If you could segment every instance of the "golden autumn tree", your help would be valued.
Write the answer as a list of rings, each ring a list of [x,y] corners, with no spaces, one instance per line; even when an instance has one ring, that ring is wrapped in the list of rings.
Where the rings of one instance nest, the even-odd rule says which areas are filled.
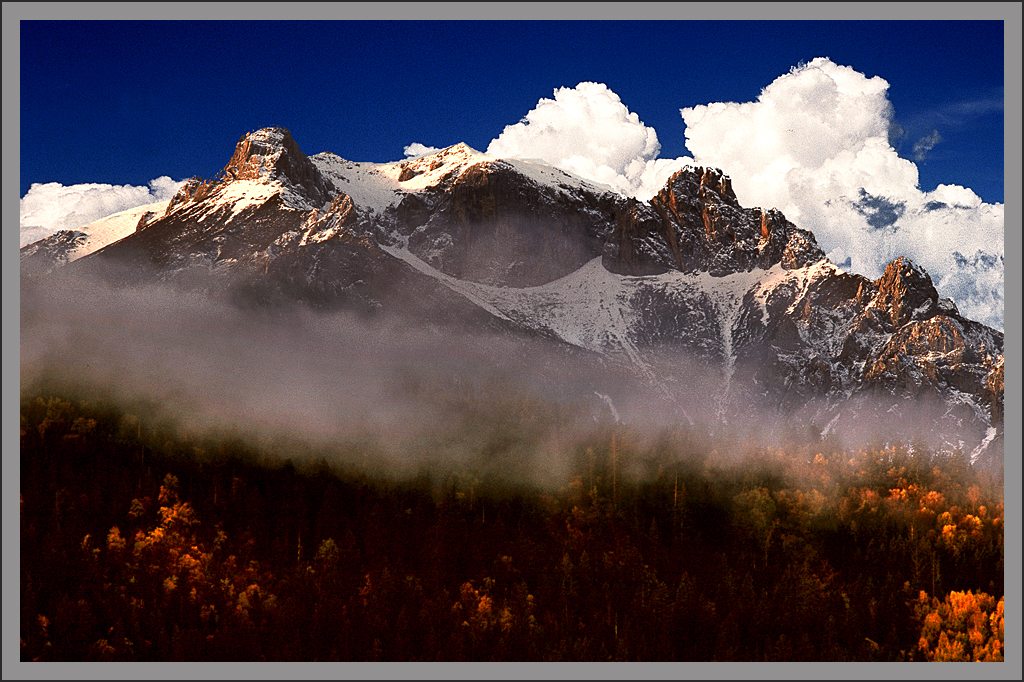
[[[921,635],[918,647],[927,660],[936,662],[963,661],[993,662],[1003,660],[1004,624],[1004,599],[994,597],[983,592],[952,591],[942,600],[931,598],[923,591],[919,596],[916,611],[922,623]]]

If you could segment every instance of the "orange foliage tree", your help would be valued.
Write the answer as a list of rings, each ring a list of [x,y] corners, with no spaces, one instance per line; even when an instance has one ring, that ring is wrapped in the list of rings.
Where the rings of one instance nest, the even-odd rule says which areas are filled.
[[[916,612],[922,623],[922,629],[918,647],[928,661],[965,661],[990,662],[1003,660],[1004,623],[1004,599],[994,597],[983,592],[950,592],[941,602],[937,597],[929,599],[928,594],[922,591],[919,596]]]

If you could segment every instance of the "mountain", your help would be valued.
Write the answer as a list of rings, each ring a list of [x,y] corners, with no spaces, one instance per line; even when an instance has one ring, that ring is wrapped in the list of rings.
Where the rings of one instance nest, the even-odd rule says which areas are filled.
[[[952,301],[940,298],[927,272],[903,257],[892,261],[878,280],[844,272],[827,260],[812,234],[793,225],[778,210],[741,207],[723,171],[689,166],[674,174],[653,199],[644,203],[537,162],[494,158],[460,144],[416,158],[381,164],[349,161],[327,152],[306,156],[286,129],[266,128],[243,135],[218,180],[189,180],[164,209],[144,210],[131,232],[107,231],[103,247],[85,255],[74,233],[60,233],[22,249],[23,276],[30,281],[67,262],[57,273],[98,273],[125,284],[158,280],[229,293],[238,300],[267,306],[298,302],[324,309],[352,309],[368,315],[397,311],[446,328],[483,329],[522,340],[524,360],[540,345],[604,369],[617,380],[581,389],[614,400],[623,372],[669,407],[667,419],[706,420],[723,428],[770,434],[797,426],[815,438],[862,433],[907,435],[910,423],[921,423],[920,436],[966,452],[973,461],[1001,462],[1003,334],[962,316]]]
[[[131,208],[102,218],[77,229],[63,230],[21,249],[21,270],[36,275],[45,274],[60,266],[85,256],[107,245],[130,235],[147,222],[166,212],[170,201],[161,201]]]

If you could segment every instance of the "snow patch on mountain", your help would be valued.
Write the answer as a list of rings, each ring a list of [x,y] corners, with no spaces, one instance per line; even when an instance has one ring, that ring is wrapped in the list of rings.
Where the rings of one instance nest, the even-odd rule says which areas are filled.
[[[970,454],[970,463],[975,464],[980,456],[982,455],[992,442],[998,433],[998,430],[994,427],[990,426],[987,430],[985,436],[981,442]]]
[[[85,242],[78,248],[69,254],[69,262],[85,256],[125,237],[133,233],[142,218],[147,214],[161,215],[166,211],[170,200],[165,200],[138,206],[106,217],[78,229],[87,235]]]
[[[332,182],[337,189],[351,197],[355,205],[360,209],[381,215],[390,206],[394,205],[401,197],[402,188],[391,172],[392,167],[398,164],[381,164],[369,162],[356,162],[347,160],[330,152],[323,152],[308,158],[319,171]]]
[[[610,396],[606,394],[594,391],[594,394],[605,403],[616,424],[621,423],[620,415],[613,402]]]
[[[20,246],[24,247],[63,230],[74,230],[82,232],[92,232],[86,227],[102,219],[116,215],[125,211],[168,200],[174,195],[183,183],[162,175],[141,186],[88,183],[65,185],[54,182],[32,184],[28,191],[20,201]]]
[[[350,161],[330,152],[322,152],[308,158],[316,167],[339,190],[350,196],[358,209],[380,215],[400,202],[404,195],[429,191],[455,181],[467,171],[482,164],[500,164],[535,182],[539,186],[551,188],[562,193],[572,193],[582,189],[598,194],[615,191],[611,187],[587,181],[562,170],[540,163],[517,159],[506,159],[482,153],[463,143],[400,161],[380,163]]]
[[[285,188],[280,182],[263,180],[236,180],[222,186],[217,195],[217,203],[228,206],[230,213],[226,222],[235,218],[245,210],[263,205],[275,196],[285,192]],[[297,208],[308,208],[308,203],[289,196],[286,203]]]
[[[734,341],[736,326],[741,314],[744,300],[748,293],[762,286],[766,271],[756,270],[734,273],[724,276],[714,276],[706,272],[684,273],[673,271],[645,278],[633,278],[640,281],[647,280],[668,290],[687,292],[691,296],[708,298],[715,307],[722,355],[722,390],[717,399],[717,412],[720,418],[724,417],[736,363],[736,352]]]
[[[650,368],[637,346],[635,332],[640,314],[635,302],[641,289],[649,288],[680,292],[689,297],[710,300],[716,312],[716,323],[720,331],[723,389],[718,398],[723,411],[728,395],[736,361],[733,335],[746,297],[751,291],[762,295],[774,285],[790,279],[806,284],[827,271],[820,263],[793,271],[778,270],[741,272],[719,277],[704,272],[688,273],[672,271],[657,275],[633,276],[612,273],[605,268],[600,257],[594,258],[577,270],[561,278],[539,286],[520,288],[495,286],[457,279],[438,270],[402,246],[381,246],[387,253],[406,262],[418,271],[439,281],[496,316],[552,335],[571,345],[607,356],[623,356],[644,374],[650,374]]]
[[[843,412],[838,411],[826,425],[821,431],[820,436],[824,440],[836,425],[840,418]]]
[[[501,319],[510,320],[503,312],[491,304],[483,297],[479,296],[479,288],[484,286],[475,283],[457,279],[434,268],[404,247],[400,246],[388,246],[381,243],[380,248],[387,253],[405,262],[418,271],[443,283],[453,290],[459,293],[491,314]]]
[[[509,317],[553,334],[567,343],[605,355],[622,353],[643,372],[647,369],[633,337],[636,319],[631,300],[636,289],[636,278],[615,274],[604,268],[600,257],[593,259],[576,271],[544,285],[524,288],[494,287],[479,285],[492,304],[506,313]]]
[[[382,171],[399,182],[403,190],[413,192],[431,188],[448,179],[454,179],[470,168],[482,162],[494,160],[494,157],[487,156],[463,143],[460,143],[431,154],[400,162],[385,165]]]
[[[510,166],[524,176],[529,178],[539,185],[553,187],[564,190],[584,189],[597,194],[616,191],[612,186],[587,180],[563,170],[538,162],[518,159],[502,158],[501,162]]]
[[[61,262],[69,263],[101,249],[134,233],[141,219],[147,214],[162,215],[168,207],[169,200],[164,200],[134,207],[105,217],[74,230],[75,237],[68,248],[62,251]],[[57,239],[61,233],[57,233],[25,248],[22,255],[27,256],[46,242]]]

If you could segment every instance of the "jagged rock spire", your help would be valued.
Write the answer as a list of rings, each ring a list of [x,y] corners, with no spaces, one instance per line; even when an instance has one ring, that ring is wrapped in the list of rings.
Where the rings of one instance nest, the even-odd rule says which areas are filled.
[[[239,139],[232,156],[222,172],[222,181],[249,180],[268,178],[279,180],[296,188],[314,205],[321,205],[330,200],[334,193],[333,189],[303,152],[287,129],[279,127],[266,127],[245,134]]]

